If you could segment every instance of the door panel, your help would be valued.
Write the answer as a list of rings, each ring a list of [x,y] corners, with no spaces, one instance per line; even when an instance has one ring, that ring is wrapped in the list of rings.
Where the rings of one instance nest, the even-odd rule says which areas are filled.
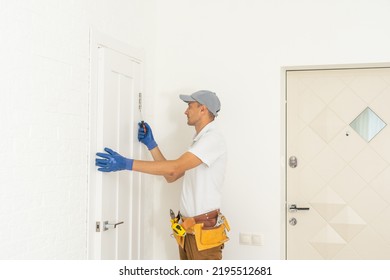
[[[107,48],[100,47],[98,51],[99,57],[98,101],[97,144],[97,150],[101,151],[107,146],[126,157],[135,158],[140,158],[140,146],[136,137],[137,123],[140,119],[138,107],[138,95],[140,91],[140,64],[125,55]],[[139,223],[139,194],[140,180],[138,176],[128,171],[121,172],[104,173],[96,172],[97,180],[96,179],[98,197],[96,205],[97,219],[100,223],[100,232],[95,233],[100,235],[97,244],[97,258],[104,259],[128,259],[139,258],[139,237],[138,233]],[[104,229],[104,222],[111,224],[123,222],[114,228]]]
[[[390,168],[390,126],[390,115],[388,107],[390,103],[390,68],[373,68],[367,69],[312,70],[302,71],[287,71],[286,85],[287,91],[287,134],[287,191],[286,234],[287,240],[286,253],[287,259],[390,259]],[[385,122],[384,128],[378,132],[372,140],[365,139],[363,130],[374,130],[374,122]],[[350,125],[366,108],[370,108],[380,120],[374,120],[372,116],[359,119],[360,129]],[[299,160],[296,168],[289,167],[289,159],[293,155]],[[298,208],[310,208],[301,210],[289,209],[293,203]]]

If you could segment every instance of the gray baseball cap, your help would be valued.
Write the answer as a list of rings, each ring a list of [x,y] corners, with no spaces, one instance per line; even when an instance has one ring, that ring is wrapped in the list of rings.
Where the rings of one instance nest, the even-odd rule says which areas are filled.
[[[201,90],[196,92],[195,92],[190,95],[180,95],[180,99],[187,103],[189,102],[193,102],[195,101],[201,104],[206,106],[211,113],[215,116],[217,116],[219,111],[220,111],[221,105],[220,101],[216,94],[216,93],[206,90]]]

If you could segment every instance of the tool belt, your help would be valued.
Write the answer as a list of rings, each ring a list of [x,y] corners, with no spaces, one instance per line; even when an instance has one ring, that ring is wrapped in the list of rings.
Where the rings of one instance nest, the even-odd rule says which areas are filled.
[[[188,235],[189,234],[194,235],[196,242],[198,250],[200,251],[216,247],[221,245],[229,240],[226,231],[230,231],[230,227],[227,220],[223,214],[218,209],[210,212],[193,217],[182,217],[182,225]],[[184,244],[185,236],[179,236],[174,233],[174,236],[178,244],[184,249]]]

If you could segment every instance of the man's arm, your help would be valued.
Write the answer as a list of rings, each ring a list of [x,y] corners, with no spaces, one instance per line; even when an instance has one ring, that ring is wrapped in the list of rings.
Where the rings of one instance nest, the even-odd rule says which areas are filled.
[[[186,171],[199,165],[203,162],[192,153],[188,152],[185,153],[176,160],[166,160],[159,148],[153,137],[152,131],[150,127],[147,123],[139,123],[138,140],[147,146],[154,160],[155,161],[146,161],[129,159],[122,156],[116,152],[108,148],[105,148],[106,153],[97,153],[97,156],[102,157],[96,159],[96,165],[100,167],[98,170],[104,172],[108,172],[124,170],[131,170],[154,175],[163,175],[168,183],[173,182],[183,176]]]
[[[174,182],[184,174],[188,170],[200,165],[202,161],[192,153],[188,152],[184,153],[182,156],[175,160],[147,161],[137,160],[126,158],[111,149],[107,147],[104,149],[106,153],[96,153],[97,157],[95,161],[96,166],[99,166],[98,171],[107,172],[126,170],[135,171],[155,175],[161,175],[165,177],[168,182]]]
[[[144,161],[136,160],[135,159],[131,170],[154,175],[160,175],[164,176],[167,182],[170,183],[175,181],[183,176],[186,171],[199,165],[203,162],[192,153],[188,152],[185,153],[176,160],[166,160],[159,149],[157,147],[150,151],[155,161]]]
[[[166,159],[162,153],[158,146],[154,148],[155,149],[150,150],[150,152],[155,162],[156,161],[165,161]]]
[[[169,161],[165,164],[163,164],[161,169],[161,164],[156,168],[164,173],[159,174],[155,173],[149,169],[146,173],[157,175],[161,175],[165,177],[166,181],[169,183],[175,181],[184,175],[185,171],[199,165],[201,161],[198,164],[198,158],[192,154],[192,156],[186,155],[184,154],[178,159],[174,161]],[[139,125],[138,132],[138,140],[146,145],[152,156],[155,162],[161,162],[166,161],[166,159],[159,148],[154,138],[152,130],[148,123],[144,122],[137,124]],[[183,164],[184,161],[186,161],[188,166],[194,166],[187,169],[186,170]],[[146,162],[140,162],[141,168],[145,168],[145,166],[141,166]],[[154,171],[153,167],[150,167],[150,163],[146,163],[147,167],[152,168]],[[192,163],[188,164],[189,160]],[[142,172],[144,171],[138,170],[136,170]]]

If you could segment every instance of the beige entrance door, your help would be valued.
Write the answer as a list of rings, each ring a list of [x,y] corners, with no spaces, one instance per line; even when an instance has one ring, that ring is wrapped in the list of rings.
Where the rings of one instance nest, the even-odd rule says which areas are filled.
[[[286,121],[287,125],[286,138],[286,253],[287,259],[390,259],[390,68],[347,69],[286,71],[286,98],[287,102]]]

